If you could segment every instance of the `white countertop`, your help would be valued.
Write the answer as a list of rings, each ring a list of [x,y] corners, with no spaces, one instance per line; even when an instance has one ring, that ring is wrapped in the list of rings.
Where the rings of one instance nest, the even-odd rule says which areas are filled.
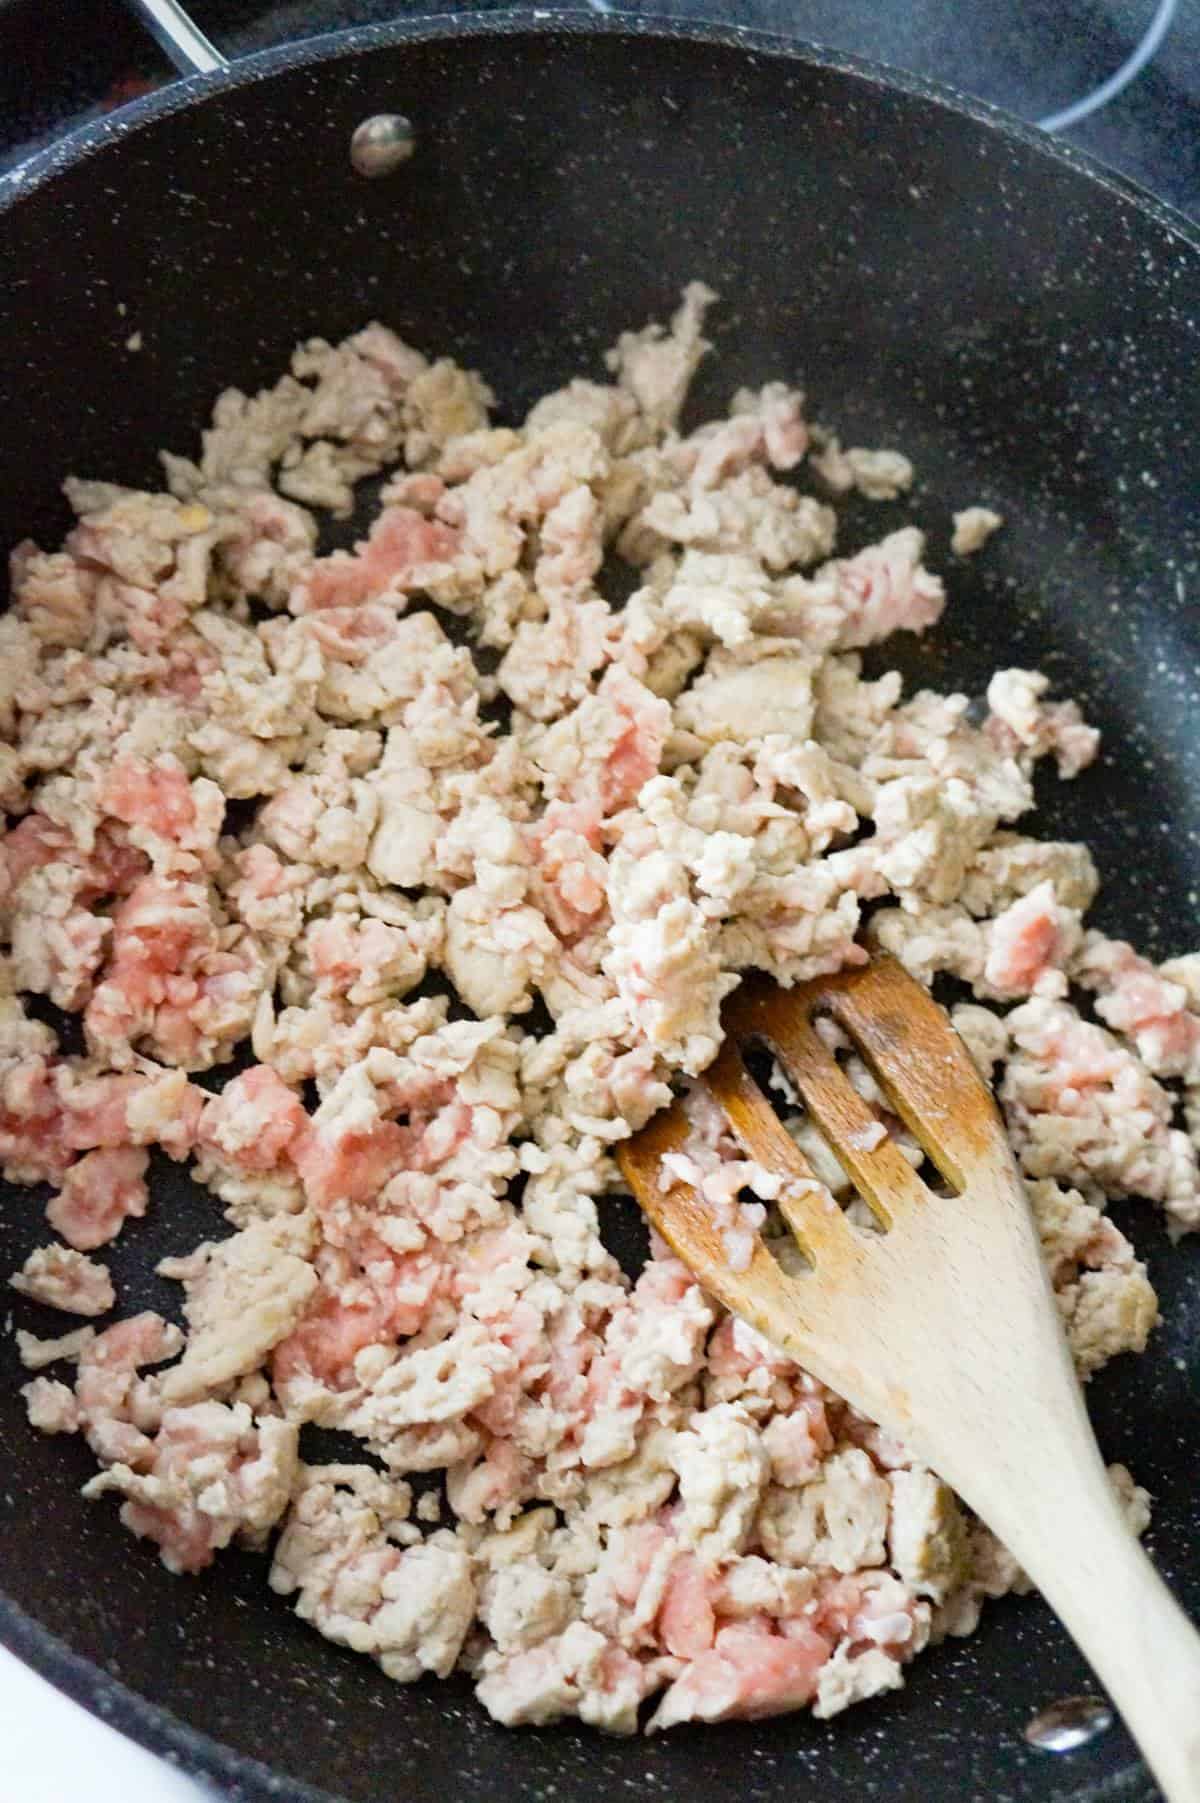
[[[0,1803],[64,1803],[67,1798],[86,1798],[88,1803],[213,1803],[213,1792],[198,1787],[162,1761],[131,1742],[60,1693],[4,1649],[0,1647],[0,1720],[3,1736],[3,1762],[0,1771]]]

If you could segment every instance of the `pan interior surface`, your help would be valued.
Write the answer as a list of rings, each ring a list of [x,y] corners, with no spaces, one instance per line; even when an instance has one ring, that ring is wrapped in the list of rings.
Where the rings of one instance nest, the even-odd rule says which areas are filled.
[[[595,374],[619,330],[667,315],[683,282],[700,277],[721,296],[690,412],[705,418],[743,383],[796,380],[848,443],[895,444],[919,471],[912,504],[871,513],[875,534],[909,516],[925,527],[951,597],[943,624],[904,652],[909,683],[978,694],[996,667],[1041,667],[1103,729],[1104,758],[1079,781],[1048,793],[1032,830],[1090,843],[1105,885],[1091,921],[1160,958],[1192,949],[1200,875],[1200,543],[1195,502],[1200,490],[1200,249],[1171,220],[1025,135],[863,71],[720,34],[444,24],[407,40],[387,28],[298,61],[263,58],[257,77],[154,110],[0,212],[7,327],[0,354],[9,456],[0,495],[0,543],[56,542],[68,521],[57,483],[66,471],[155,486],[159,446],[189,452],[219,388],[271,382],[298,339],[336,339],[377,317],[418,346],[480,368],[510,419],[574,374]],[[27,1429],[13,1338],[0,1337],[0,1420],[8,1465],[0,1495],[0,1634],[121,1727],[218,1780],[225,1795],[479,1800],[505,1797],[584,1803],[628,1786],[659,1795],[756,1799],[1139,1798],[1154,1794],[1119,1728],[1063,1760],[1027,1748],[1019,1731],[1037,1709],[1091,1682],[1066,1637],[1036,1601],[996,1606],[976,1636],[924,1656],[901,1693],[828,1724],[794,1718],[618,1743],[577,1727],[513,1734],[488,1722],[465,1681],[397,1688],[368,1663],[321,1640],[266,1591],[262,1559],[228,1554],[204,1577],[177,1581],[78,1489],[93,1467],[84,1448]],[[1194,1251],[1171,1248],[1148,1206],[1115,1211],[1149,1265],[1165,1314],[1152,1353],[1099,1376],[1090,1394],[1105,1456],[1128,1463],[1156,1503],[1150,1546],[1187,1609],[1200,1615],[1200,1521],[1191,1402],[1200,1368]],[[163,1177],[152,1214],[112,1259],[123,1301],[170,1310],[175,1292],[152,1268],[210,1233],[212,1204],[173,1170]],[[412,119],[417,154],[390,178],[367,182],[350,167],[348,140],[363,118],[388,111]],[[10,1272],[45,1235],[39,1197],[9,1187],[0,1208],[0,1271]],[[981,561],[948,558],[951,511],[982,499],[1009,522]],[[53,1332],[49,1316],[14,1302],[18,1324]]]

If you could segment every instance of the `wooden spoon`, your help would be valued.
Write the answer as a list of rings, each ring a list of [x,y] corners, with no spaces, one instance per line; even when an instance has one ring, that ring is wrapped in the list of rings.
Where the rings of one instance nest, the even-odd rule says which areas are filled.
[[[758,1237],[747,1269],[732,1269],[711,1207],[661,1166],[664,1154],[684,1151],[694,1128],[679,1103],[658,1115],[618,1152],[624,1177],[660,1234],[713,1295],[932,1467],[1000,1537],[1066,1625],[1118,1706],[1170,1803],[1200,1803],[1200,1640],[1126,1525],[1091,1430],[1022,1183],[996,1105],[965,1047],[932,997],[892,960],[883,960],[785,992],[759,977],[744,982],[725,1008],[726,1042],[701,1082],[750,1158],[785,1179],[777,1204],[813,1269],[789,1276]],[[756,1045],[772,1052],[884,1232],[860,1231],[821,1186],[743,1060]],[[816,1013],[827,1013],[851,1037],[896,1111],[955,1193],[941,1195],[927,1186],[886,1134],[813,1026]]]

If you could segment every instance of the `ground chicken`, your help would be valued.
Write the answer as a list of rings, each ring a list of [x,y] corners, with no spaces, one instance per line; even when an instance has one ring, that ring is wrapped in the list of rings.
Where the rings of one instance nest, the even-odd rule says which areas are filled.
[[[1002,515],[985,506],[973,505],[954,513],[951,549],[956,556],[965,557],[980,551],[991,537],[1004,523]]]
[[[110,1310],[115,1304],[115,1290],[107,1267],[87,1258],[78,1251],[51,1244],[31,1252],[20,1271],[9,1279],[10,1286],[19,1293],[56,1310],[86,1316],[97,1316]]]
[[[1146,1346],[1158,1308],[1145,1268],[1103,1211],[1109,1195],[1157,1201],[1176,1233],[1200,1225],[1196,1140],[1176,1122],[1174,1082],[1200,1134],[1200,952],[1158,966],[1083,924],[1099,880],[1087,847],[1024,836],[1039,759],[1072,777],[1096,757],[1097,734],[1037,670],[999,670],[982,696],[906,691],[896,669],[864,680],[862,649],[935,628],[950,597],[909,522],[846,554],[833,499],[901,502],[914,471],[899,451],[843,447],[784,382],[737,391],[725,416],[681,429],[712,293],[693,283],[670,324],[622,334],[603,380],[577,378],[501,429],[483,379],[372,324],[339,345],[310,339],[273,388],[221,396],[197,458],[164,455],[168,493],[69,480],[76,522],[59,550],[17,545],[0,662],[0,1163],[10,1182],[45,1183],[54,1245],[37,1245],[38,1204],[11,1288],[31,1426],[84,1437],[100,1468],[85,1494],[119,1497],[122,1521],[176,1572],[199,1572],[231,1541],[271,1551],[270,1587],[316,1629],[404,1682],[465,1668],[494,1718],[515,1726],[575,1716],[608,1732],[746,1717],[809,1706],[821,1717],[894,1687],[931,1637],[973,1628],[984,1599],[1027,1586],[1013,1560],[937,1478],[754,1331],[719,1310],[659,1240],[631,1279],[605,1244],[621,1189],[612,1150],[717,1054],[722,1000],[750,968],[790,983],[863,961],[867,932],[927,980],[948,973],[975,992],[953,1018],[1003,1105],[1080,1372]],[[172,1235],[161,1158],[187,1166],[210,1213],[201,1246],[175,1241],[157,1273],[182,1286],[184,1331],[149,1310],[46,1338],[47,1308],[91,1317],[115,1307],[117,1286],[87,1251],[111,1243],[118,1273],[147,1211]],[[730,1262],[747,1263],[762,1232],[786,1259],[772,1177],[700,1121],[677,1167],[718,1214]],[[777,1072],[771,1090],[834,1204],[856,1206],[845,1176]],[[373,475],[379,502],[351,548],[321,554],[318,509],[346,518]],[[882,1136],[921,1159],[867,1070],[832,1040]],[[301,1463],[298,1433],[309,1422],[362,1443],[360,1463]],[[954,516],[953,553],[974,553],[1001,521],[978,506]],[[1146,1496],[1121,1469],[1113,1477],[1133,1527],[1147,1523]],[[45,1005],[80,1017],[72,1039],[44,1024]]]

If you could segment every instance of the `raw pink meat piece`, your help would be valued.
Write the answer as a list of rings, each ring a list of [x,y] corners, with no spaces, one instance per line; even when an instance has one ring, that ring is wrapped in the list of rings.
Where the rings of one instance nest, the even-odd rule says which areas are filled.
[[[411,508],[398,506],[383,510],[367,538],[352,557],[340,552],[315,562],[306,585],[306,605],[312,609],[353,606],[377,595],[402,593],[427,566],[451,561],[459,549],[461,532],[436,519],[428,519]]]
[[[173,760],[162,759],[153,763],[141,758],[127,757],[119,760],[112,766],[100,790],[101,805],[111,814],[131,825],[145,825],[163,837],[183,842],[196,821],[196,810],[186,772]]]
[[[921,633],[939,619],[946,599],[940,580],[925,570],[920,562],[922,546],[920,535],[908,527],[846,559],[826,567],[828,573],[836,577],[838,601],[845,615],[838,639],[840,648],[863,646],[886,637],[898,629]]]
[[[1092,1024],[1084,1021],[1065,1007],[1037,1007],[1032,1003],[1009,1017],[1020,1034],[1018,1043],[1045,1064],[1040,1073],[1044,1103],[1069,1113],[1077,1105],[1079,1094],[1093,1088],[1112,1085],[1129,1070],[1129,1055]]]
[[[326,1221],[327,1244],[316,1261],[323,1280],[302,1320],[274,1349],[272,1367],[277,1384],[304,1372],[335,1389],[348,1384],[354,1359],[366,1346],[397,1340],[418,1333],[435,1298],[447,1287],[448,1272],[437,1251],[424,1250],[399,1257],[351,1213],[348,1220]]]
[[[153,1311],[145,1311],[121,1320],[97,1336],[80,1354],[75,1394],[88,1428],[111,1420],[126,1421],[131,1389],[139,1368],[160,1362],[178,1350],[182,1339],[178,1331]]]
[[[755,462],[768,462],[777,469],[793,469],[808,448],[808,431],[801,412],[802,397],[794,391],[768,395],[765,390],[762,397],[749,397],[757,402],[757,410],[738,413],[714,427],[707,427],[678,446],[675,456],[681,468],[690,468],[690,486],[695,490],[713,490]]]
[[[263,1172],[277,1169],[308,1130],[308,1115],[294,1091],[288,1088],[269,1066],[254,1066],[230,1081],[218,1095],[205,1103],[199,1124],[198,1137],[200,1144],[214,1148],[228,1161],[242,1170]]]
[[[621,666],[613,666],[607,671],[596,693],[613,704],[623,723],[622,729],[609,747],[599,777],[599,801],[604,814],[612,814],[633,801],[642,787],[658,770],[669,714],[662,702],[651,694]]]
[[[308,1374],[334,1389],[347,1383],[355,1356],[366,1347],[388,1339],[390,1311],[380,1300],[348,1305],[330,1291],[321,1291],[316,1302],[292,1333],[279,1343],[272,1354],[272,1375],[277,1386],[300,1374]]]
[[[141,1148],[125,1146],[88,1152],[66,1171],[60,1193],[47,1204],[46,1217],[50,1225],[74,1248],[87,1252],[114,1239],[127,1218],[144,1216],[149,1199],[145,1176],[149,1155]]]
[[[9,886],[14,889],[30,870],[51,862],[83,862],[70,834],[56,823],[35,811],[26,815],[8,832],[3,841],[2,850]]]
[[[222,810],[202,819],[187,773],[174,757],[161,757],[152,761],[131,756],[121,758],[112,766],[100,788],[99,801],[106,812],[131,827],[141,828],[185,851],[204,855],[211,861],[221,823]],[[219,799],[208,784],[210,799]]]
[[[557,935],[568,943],[595,926],[606,905],[607,865],[601,853],[601,817],[599,807],[588,803],[567,803],[552,800],[540,819],[528,829],[528,839],[538,865],[541,904]]]
[[[381,1120],[369,1128],[359,1130],[312,1126],[293,1144],[292,1155],[309,1201],[320,1209],[336,1200],[362,1202],[377,1196],[399,1164],[409,1142],[403,1128],[393,1121]]]
[[[799,1397],[789,1412],[777,1414],[767,1427],[764,1437],[772,1462],[772,1472],[776,1481],[786,1485],[800,1485],[815,1477],[823,1458],[834,1449],[834,1438],[829,1426],[825,1404],[818,1396]]]
[[[66,1143],[76,1150],[84,1151],[95,1148],[118,1148],[128,1143],[130,1135],[128,1112],[130,1102],[145,1086],[145,1079],[135,1074],[107,1074],[72,1083],[60,1082],[59,1089],[63,1112],[63,1130]]]
[[[765,1617],[721,1627],[712,1648],[691,1662],[666,1693],[653,1725],[661,1729],[686,1720],[721,1721],[733,1718],[752,1719],[804,1706],[814,1696],[820,1671],[833,1650],[833,1642],[802,1620],[790,1621],[782,1634]]]
[[[336,916],[316,923],[308,933],[308,947],[314,973],[323,992],[345,993],[372,973],[376,975],[404,955],[408,943],[402,930],[381,920],[369,918],[358,923]]]
[[[550,1346],[543,1329],[541,1310],[518,1297],[501,1315],[489,1317],[489,1326],[498,1342],[516,1355],[516,1363],[510,1371],[498,1373],[492,1395],[470,1417],[490,1433],[499,1436],[512,1433],[522,1398],[548,1373],[550,1365]]]
[[[748,1330],[732,1316],[726,1315],[720,1321],[709,1341],[707,1357],[708,1369],[716,1376],[744,1377],[761,1367],[773,1373],[789,1377],[799,1374],[799,1367],[784,1355],[778,1352],[759,1336]]]
[[[172,630],[169,635],[169,645],[163,648],[167,659],[167,668],[162,678],[162,686],[167,693],[190,705],[199,704],[203,698],[205,677],[216,673],[220,668],[220,657],[194,633],[185,638]]]
[[[1111,1029],[1129,1036],[1152,1071],[1163,1076],[1181,1076],[1190,1081],[1200,1080],[1200,1017],[1189,1009],[1187,993],[1181,985],[1167,981],[1126,942],[1109,940],[1090,932],[1076,973],[1080,981],[1097,992],[1096,1012]]]
[[[58,1103],[51,1062],[39,1054],[28,1058],[4,1072],[0,1082],[0,1159],[12,1182],[58,1181],[75,1156],[74,1148],[67,1143],[62,1130],[62,1114]]]
[[[469,1523],[478,1523],[517,1499],[527,1483],[533,1464],[518,1448],[513,1440],[502,1436],[488,1438],[484,1454],[468,1472],[459,1475],[450,1490],[450,1500],[458,1518]]]
[[[229,1544],[241,1526],[262,1529],[276,1519],[286,1502],[286,1485],[279,1482],[279,1465],[294,1458],[294,1430],[277,1421],[252,1422],[248,1410],[211,1402],[167,1411],[147,1453],[138,1461],[133,1481],[119,1473],[92,1481],[87,1493],[98,1494],[111,1487],[128,1494],[121,1508],[121,1521],[132,1533],[158,1543],[163,1563],[176,1574],[195,1573],[210,1565],[216,1551]],[[205,1473],[202,1486],[194,1482],[197,1471]],[[158,1503],[158,1494],[170,1500]]]
[[[139,881],[114,913],[114,965],[143,966],[148,975],[165,977],[179,970],[210,924],[204,889],[194,882],[150,875]]]
[[[149,653],[165,650],[170,646],[187,618],[187,610],[180,598],[166,593],[124,582],[114,576],[102,580],[101,590],[106,606],[114,619],[120,622],[132,642],[139,650]],[[185,666],[179,665],[174,672],[176,682]]]
[[[615,1560],[610,1556],[605,1565],[605,1579],[614,1600],[631,1614],[638,1605],[651,1572],[663,1550],[674,1544],[674,1538],[660,1511],[660,1518],[638,1523],[624,1531],[620,1544],[620,1557]]]
[[[134,1139],[136,1143],[156,1142],[175,1160],[186,1158],[193,1148],[206,1098],[204,1091],[192,1083],[170,1088],[169,1101],[164,1100],[161,1117],[149,1123],[154,1131],[136,1132],[133,1123],[139,1101],[147,1096],[159,1080],[142,1074],[109,1074],[67,1082],[61,1072],[57,1087],[62,1110],[64,1143],[76,1150],[85,1151],[95,1148],[119,1148]]]
[[[254,901],[266,901],[286,894],[297,885],[297,866],[283,862],[273,848],[263,842],[256,842],[238,853],[237,862],[245,893]]]
[[[128,1046],[144,1040],[168,1062],[189,1068],[198,1060],[211,1063],[219,1049],[247,1030],[251,1003],[257,992],[257,949],[248,937],[223,950],[208,884],[191,879],[153,875],[141,879],[113,912],[112,958],[85,1011],[85,1026],[90,1043],[118,1062],[129,1062]]]
[[[713,1580],[693,1554],[682,1554],[672,1564],[657,1622],[659,1636],[665,1651],[686,1659],[695,1659],[712,1649],[717,1631],[716,1617],[712,1600]]]
[[[1061,958],[1063,914],[1057,903],[1052,883],[1048,881],[1039,885],[1000,914],[992,924],[991,941],[984,971],[985,980],[1001,994],[1011,996],[1027,995],[1035,988],[1039,979],[1056,967]]]
[[[383,604],[364,602],[354,606],[343,605],[323,607],[311,617],[310,630],[324,651],[331,657],[345,663],[358,664],[396,635],[397,618],[394,608]]]
[[[36,811],[26,815],[6,836],[0,846],[10,886],[15,889],[30,870],[52,862],[69,864],[80,872],[76,897],[84,907],[104,896],[125,894],[147,867],[146,855],[109,830],[101,827],[91,851],[84,853],[67,830]]]

